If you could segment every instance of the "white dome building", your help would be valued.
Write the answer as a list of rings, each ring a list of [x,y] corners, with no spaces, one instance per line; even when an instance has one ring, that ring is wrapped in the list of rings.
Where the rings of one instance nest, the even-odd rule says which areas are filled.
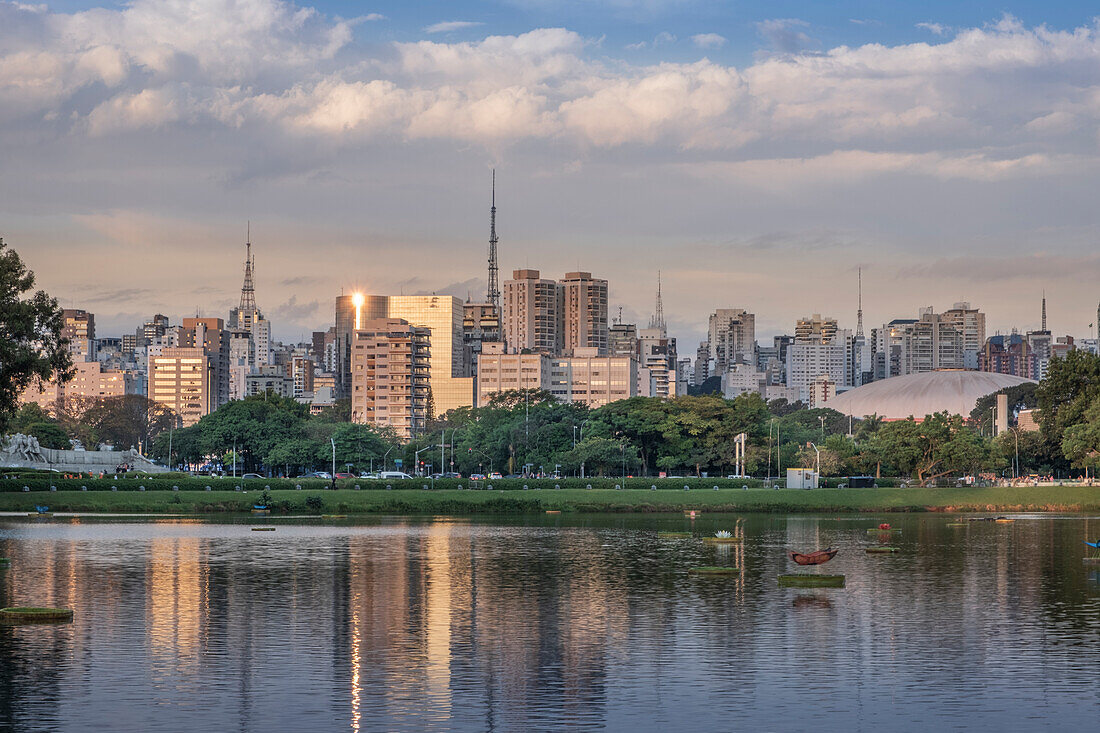
[[[940,411],[968,417],[979,399],[1002,389],[1028,383],[1035,383],[1034,380],[998,373],[961,370],[943,370],[890,378],[874,382],[839,394],[822,406],[858,418],[875,415],[887,420],[901,420],[912,416],[918,420]]]

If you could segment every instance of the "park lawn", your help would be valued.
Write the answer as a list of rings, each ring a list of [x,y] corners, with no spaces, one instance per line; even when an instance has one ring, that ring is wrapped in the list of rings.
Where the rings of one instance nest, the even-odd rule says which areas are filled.
[[[1067,512],[1100,511],[1100,487],[1055,486],[964,489],[834,489],[800,490],[738,489],[702,490],[594,489],[490,490],[420,489],[368,490],[340,489],[271,490],[273,515],[311,513],[442,514],[536,513],[552,509],[567,512],[662,512],[692,509],[714,512],[809,512],[832,513],[904,511],[989,512]],[[259,500],[260,490],[242,491],[64,491],[0,491],[0,511],[35,511],[35,504],[50,506],[50,511],[167,513],[247,512]],[[306,504],[309,497],[319,497],[321,508]]]

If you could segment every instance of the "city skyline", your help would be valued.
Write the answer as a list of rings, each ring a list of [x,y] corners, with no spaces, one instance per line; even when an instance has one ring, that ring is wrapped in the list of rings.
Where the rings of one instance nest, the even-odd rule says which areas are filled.
[[[258,296],[279,340],[300,340],[329,319],[331,298],[342,291],[484,295],[490,169],[497,167],[501,270],[534,268],[553,276],[583,269],[608,280],[611,310],[640,325],[648,321],[657,272],[662,271],[667,320],[682,349],[703,339],[707,313],[730,306],[755,312],[763,339],[814,312],[854,322],[856,272],[862,267],[866,324],[914,315],[921,306],[970,301],[990,315],[989,333],[1039,328],[1041,292],[1048,291],[1050,330],[1085,338],[1100,296],[1091,201],[1100,167],[1096,152],[1097,26],[1085,4],[1012,3],[996,16],[975,3],[882,10],[877,18],[800,3],[730,10],[709,2],[491,3],[361,6],[340,2],[295,5],[267,0],[164,4],[139,0],[121,8],[76,1],[41,7],[0,2],[0,137],[9,174],[0,183],[2,234],[64,305],[96,311],[103,333],[120,332],[158,310],[179,316],[224,314],[236,299],[244,221],[253,220]]]

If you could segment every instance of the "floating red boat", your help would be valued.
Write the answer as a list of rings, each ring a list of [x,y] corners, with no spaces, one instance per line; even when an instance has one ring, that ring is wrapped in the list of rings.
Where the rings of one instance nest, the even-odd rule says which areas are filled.
[[[825,563],[829,561],[835,557],[839,550],[837,549],[828,548],[826,549],[804,554],[793,551],[788,552],[788,556],[791,560],[800,565],[817,565]]]

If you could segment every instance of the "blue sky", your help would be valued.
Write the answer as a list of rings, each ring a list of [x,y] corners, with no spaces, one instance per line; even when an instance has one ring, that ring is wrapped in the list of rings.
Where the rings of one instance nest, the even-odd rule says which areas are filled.
[[[154,312],[223,314],[237,296],[244,222],[251,218],[259,298],[282,338],[297,338],[330,322],[332,298],[341,291],[482,293],[489,169],[498,168],[502,271],[530,265],[552,275],[583,268],[610,280],[612,305],[630,319],[647,320],[658,268],[664,273],[665,309],[687,353],[715,307],[746,307],[756,312],[762,335],[789,330],[795,318],[818,311],[854,326],[854,270],[862,266],[868,326],[968,299],[989,313],[990,331],[1036,327],[1041,290],[1047,290],[1052,328],[1084,337],[1100,296],[1094,194],[1100,179],[1100,41],[1094,8],[1083,3],[719,2],[711,0],[500,0],[496,2],[285,2],[281,0],[135,0],[131,3],[60,2],[38,5],[0,0],[0,232],[66,303],[95,311],[105,333],[120,332]]]

